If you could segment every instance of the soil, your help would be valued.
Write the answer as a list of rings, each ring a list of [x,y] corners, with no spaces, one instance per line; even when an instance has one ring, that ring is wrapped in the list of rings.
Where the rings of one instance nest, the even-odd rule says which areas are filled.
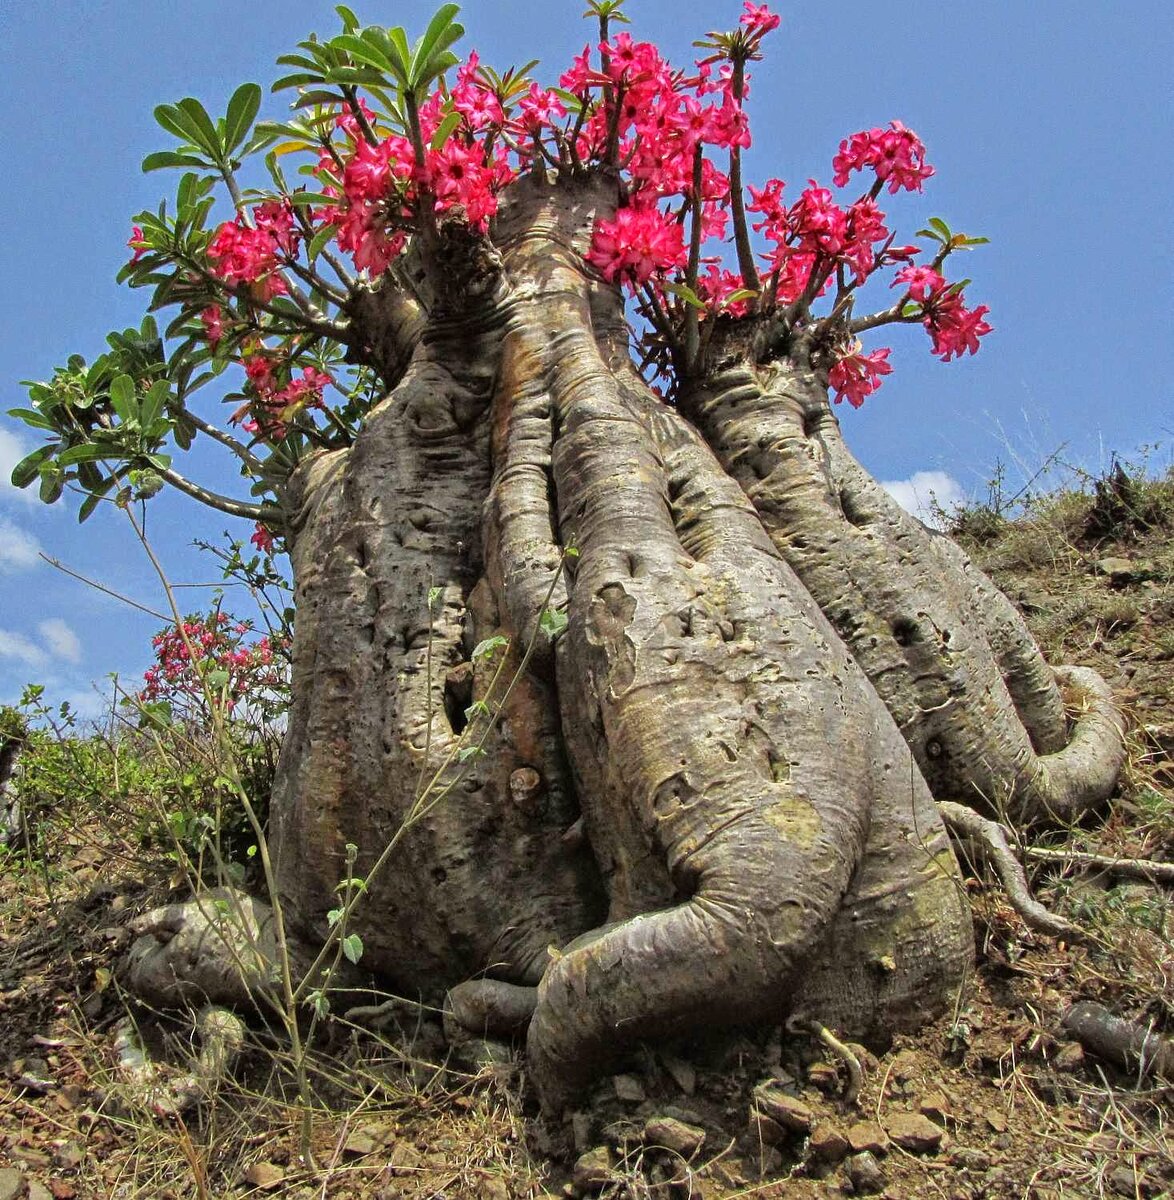
[[[534,1115],[516,1052],[485,1043],[448,1047],[436,1014],[400,1006],[378,1031],[330,1020],[314,1063],[318,1103],[308,1123],[316,1167],[306,1170],[298,1159],[301,1112],[275,1035],[255,1028],[241,1068],[208,1101],[175,1118],[154,1115],[148,1094],[119,1072],[116,1040],[131,1013],[158,1056],[181,1067],[193,1049],[190,1024],[136,1007],[118,989],[116,960],[131,938],[125,921],[171,895],[166,869],[143,863],[91,815],[68,826],[51,861],[30,865],[13,852],[0,860],[0,1197],[283,1197],[474,1198],[484,1200],[565,1195],[625,1197],[828,1197],[873,1194],[894,1198],[1174,1197],[1174,1140],[1168,1131],[1171,1082],[1113,1066],[1064,1033],[1063,1016],[1077,1000],[1093,1000],[1166,1038],[1174,1034],[1174,925],[1170,890],[1133,879],[1025,858],[1037,896],[1089,930],[1090,943],[1073,947],[1028,931],[991,880],[977,870],[967,878],[979,948],[978,971],[948,1017],[876,1055],[857,1049],[865,1080],[855,1103],[845,1103],[846,1062],[813,1036],[778,1030],[728,1034],[639,1053],[622,1074],[605,1079],[567,1123],[553,1128]],[[968,513],[959,533],[1000,585],[1022,606],[1050,659],[1095,666],[1110,680],[1130,719],[1130,760],[1118,796],[1096,823],[1043,836],[1041,846],[1112,856],[1174,862],[1174,480],[1149,487],[1146,514],[1079,494],[1052,499],[1019,523]]]

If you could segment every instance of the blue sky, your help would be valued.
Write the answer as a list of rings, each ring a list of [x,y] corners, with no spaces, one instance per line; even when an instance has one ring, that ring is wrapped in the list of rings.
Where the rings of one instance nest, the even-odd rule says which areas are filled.
[[[996,330],[976,358],[941,366],[918,328],[868,342],[893,345],[894,373],[861,412],[843,414],[848,440],[877,477],[896,483],[934,472],[943,496],[981,497],[998,460],[1005,461],[1012,490],[1053,452],[1092,472],[1155,442],[1154,465],[1170,463],[1174,413],[1168,382],[1174,370],[1170,147],[1174,142],[1169,75],[1174,26],[1167,4],[996,0],[980,5],[795,0],[775,6],[784,18],[755,74],[750,106],[755,142],[746,173],[752,181],[774,174],[801,188],[810,175],[826,182],[840,138],[897,117],[921,134],[937,172],[924,194],[897,208],[910,234],[931,214],[993,242],[966,260],[970,303],[988,303]],[[73,351],[93,358],[109,329],[139,323],[142,297],[114,285],[134,212],[156,204],[173,180],[139,172],[142,156],[169,143],[150,115],[154,105],[194,94],[217,112],[238,82],[275,79],[274,58],[312,30],[328,36],[338,29],[331,4],[316,2],[71,3],[0,6],[0,143],[6,170],[0,262],[8,293],[0,317],[0,412],[26,402],[18,380],[44,378]],[[0,415],[0,702],[12,701],[26,681],[46,682],[52,699],[96,706],[91,683],[117,671],[132,685],[147,664],[156,621],[86,587],[42,562],[38,550],[156,610],[165,607],[157,582],[123,515],[106,508],[79,528],[73,499],[49,508],[6,485],[12,463],[37,443],[33,432]],[[538,57],[551,80],[590,37],[581,0],[473,0],[464,7],[465,43],[497,67]],[[189,549],[193,537],[215,540],[232,523],[179,497],[162,497],[147,508],[151,538],[176,583],[214,580],[215,565]],[[741,5],[733,0],[628,0],[635,35],[658,42],[675,61],[688,62],[693,37],[735,24]],[[383,6],[355,1],[359,18],[423,29],[433,6],[414,0]],[[212,462],[189,463],[189,474],[230,486],[233,478]],[[197,589],[182,593],[194,609],[208,596]],[[280,101],[266,100],[266,115],[280,116]]]

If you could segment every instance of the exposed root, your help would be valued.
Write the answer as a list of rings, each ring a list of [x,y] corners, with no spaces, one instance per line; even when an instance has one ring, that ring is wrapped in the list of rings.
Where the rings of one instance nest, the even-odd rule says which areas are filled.
[[[1101,1005],[1091,1001],[1081,1001],[1072,1007],[1063,1020],[1064,1028],[1096,1055],[1125,1069],[1137,1071],[1139,1081],[1150,1075],[1156,1075],[1174,1081],[1174,1044],[1138,1023],[1117,1017]]]
[[[114,1044],[118,1072],[134,1098],[159,1117],[175,1116],[210,1098],[234,1067],[244,1045],[246,1026],[239,1016],[223,1008],[208,1005],[197,1015],[196,1028],[201,1041],[201,1048],[190,1072],[175,1075],[173,1068],[152,1061],[142,1044],[136,1024],[128,1017],[118,1026]]]
[[[851,1107],[857,1104],[863,1086],[864,1078],[863,1068],[859,1059],[849,1046],[840,1040],[826,1027],[816,1020],[799,1016],[791,1016],[786,1023],[787,1031],[793,1033],[807,1033],[816,1037],[836,1056],[845,1063],[849,1076],[848,1083],[841,1098],[845,1106]]]
[[[1011,849],[1004,826],[967,807],[950,801],[939,801],[938,806],[951,834],[968,849],[977,852],[994,870],[1011,903],[1029,928],[1072,943],[1084,943],[1090,940],[1089,935],[1077,925],[1051,912],[1032,896],[1023,868]]]
[[[1042,862],[1103,872],[1115,876],[1136,879],[1148,883],[1169,886],[1174,885],[1174,863],[1164,862],[1149,859],[1123,858],[1092,853],[1035,847],[1026,847],[1025,856]]]

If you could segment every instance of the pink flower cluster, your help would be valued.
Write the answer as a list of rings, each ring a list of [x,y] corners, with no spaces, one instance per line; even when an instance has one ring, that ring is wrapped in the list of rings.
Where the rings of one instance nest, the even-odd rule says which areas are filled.
[[[682,224],[661,212],[655,205],[638,204],[619,209],[614,219],[597,221],[587,260],[598,268],[608,282],[622,280],[638,287],[658,274],[682,267],[688,259]]]
[[[990,308],[982,304],[971,310],[964,306],[962,289],[950,286],[941,274],[930,267],[909,266],[897,272],[893,285],[906,284],[908,299],[923,306],[923,323],[933,342],[933,352],[947,362],[967,352],[975,355],[979,347],[979,339],[991,331],[993,327],[984,319]]]
[[[891,373],[892,367],[887,361],[891,350],[887,348],[882,348],[867,354],[857,350],[842,357],[833,365],[829,373],[829,384],[835,393],[834,399],[837,404],[846,398],[854,408],[860,408],[867,396],[875,392],[880,386],[882,377]]]
[[[255,437],[274,443],[282,441],[288,435],[290,423],[303,411],[324,408],[323,390],[333,382],[329,375],[312,366],[303,367],[300,377],[291,378],[283,387],[278,380],[279,363],[269,354],[255,348],[245,356],[243,363],[252,397],[231,416],[230,423],[240,423],[244,430]]]
[[[220,669],[227,673],[228,681],[221,687],[210,687],[214,694],[223,696],[228,712],[249,693],[280,686],[280,671],[275,662],[275,646],[269,637],[264,636],[249,645],[245,640],[251,629],[247,623],[235,621],[222,611],[184,619],[180,628],[170,627],[151,639],[156,661],[144,674],[144,686],[137,698],[144,703],[162,700],[191,699],[202,702],[204,698],[203,678],[208,670]]]
[[[887,131],[877,128],[857,133],[841,142],[838,153],[833,160],[834,182],[837,187],[845,187],[852,172],[872,167],[879,182],[886,182],[891,194],[900,190],[921,191],[924,181],[934,174],[934,168],[925,163],[925,149],[919,138],[899,121],[891,121]]]
[[[223,223],[217,230],[208,249],[211,272],[230,286],[249,285],[255,298],[266,301],[289,290],[280,272],[281,262],[297,255],[300,239],[299,231],[295,228],[292,205],[287,201],[270,201],[255,207],[251,226],[240,214],[234,221]]]

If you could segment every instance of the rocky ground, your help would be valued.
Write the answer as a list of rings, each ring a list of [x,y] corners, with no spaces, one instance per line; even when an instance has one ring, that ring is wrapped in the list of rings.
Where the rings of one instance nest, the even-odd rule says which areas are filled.
[[[860,1051],[863,1085],[853,1099],[847,1062],[812,1036],[775,1032],[692,1042],[637,1056],[624,1073],[605,1080],[565,1127],[550,1128],[528,1106],[519,1064],[506,1047],[470,1047],[454,1059],[435,1014],[398,1008],[375,1029],[333,1020],[321,1039],[314,1077],[320,1103],[308,1121],[316,1169],[298,1164],[300,1113],[279,1039],[255,1028],[241,1067],[210,1100],[178,1116],[157,1117],[151,1088],[127,1073],[130,1015],[155,1054],[180,1069],[193,1052],[190,1028],[134,1007],[119,991],[115,961],[129,940],[126,919],[167,897],[171,881],[162,862],[144,862],[132,839],[90,807],[54,813],[54,852],[31,862],[13,850],[0,859],[0,1200],[87,1197],[466,1197],[487,1200],[564,1195],[622,1197],[939,1197],[951,1199],[1174,1196],[1174,1137],[1169,1128],[1171,1080],[1135,1061],[1103,1059],[1065,1029],[1064,1018],[1076,1001],[1093,1001],[1162,1038],[1174,1033],[1174,924],[1170,887],[1079,861],[1080,854],[1174,862],[1174,480],[1143,484],[1110,477],[1093,493],[1058,495],[1012,524],[986,509],[966,514],[959,534],[1023,610],[1052,660],[1094,665],[1110,679],[1130,719],[1130,759],[1119,794],[1103,819],[1020,848],[1038,896],[1087,930],[1087,944],[1069,945],[1029,931],[981,870],[967,879],[980,950],[978,971],[950,1016],[877,1058]]]

